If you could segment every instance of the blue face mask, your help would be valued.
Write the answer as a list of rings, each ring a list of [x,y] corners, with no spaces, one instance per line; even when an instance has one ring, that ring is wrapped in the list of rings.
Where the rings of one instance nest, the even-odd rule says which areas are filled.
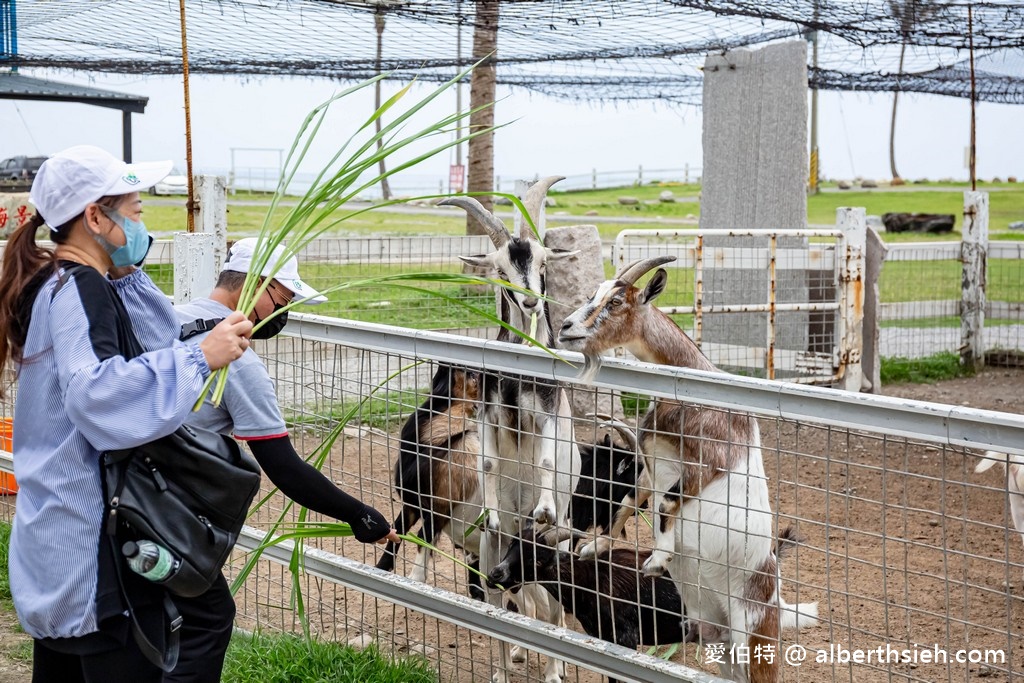
[[[130,219],[111,209],[100,207],[105,215],[122,228],[126,239],[125,246],[115,246],[101,235],[94,235],[94,239],[102,245],[116,267],[124,267],[140,264],[147,255],[152,241],[143,222]]]

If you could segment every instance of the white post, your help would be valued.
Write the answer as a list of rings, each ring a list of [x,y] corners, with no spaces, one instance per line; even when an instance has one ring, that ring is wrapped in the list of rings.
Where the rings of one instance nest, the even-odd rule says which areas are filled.
[[[597,169],[593,167],[592,172],[592,189],[597,189]]]
[[[214,237],[211,247],[213,258],[214,273],[219,274],[227,255],[227,192],[226,179],[222,176],[197,175],[194,179],[196,202],[195,228],[197,233],[209,234]]]
[[[984,348],[983,338],[986,297],[989,200],[988,193],[967,191],[964,195],[964,210],[961,252],[962,272],[961,313],[961,364],[976,371],[984,365]]]
[[[214,265],[214,247],[216,238],[214,234],[178,232],[174,237],[174,304],[186,303],[196,298],[208,296],[214,287],[219,270]]]
[[[836,338],[839,343],[839,364],[835,388],[860,393],[863,383],[862,356],[863,338],[866,235],[866,212],[863,207],[842,207],[837,209],[837,228],[844,234],[840,262],[839,282],[840,306]]]
[[[540,239],[543,243],[546,227],[545,209],[545,205],[542,201],[539,215],[532,217]],[[514,194],[522,200],[530,186],[532,186],[536,181],[517,180],[515,183]],[[514,234],[518,236],[525,221],[517,207],[513,206],[514,212]]]

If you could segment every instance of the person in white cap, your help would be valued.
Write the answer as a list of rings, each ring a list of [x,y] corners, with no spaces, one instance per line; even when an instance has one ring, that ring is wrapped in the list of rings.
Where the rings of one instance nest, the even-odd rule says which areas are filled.
[[[189,424],[226,434],[246,443],[268,478],[287,496],[304,507],[351,524],[356,539],[364,543],[401,542],[387,518],[377,510],[343,491],[296,453],[278,405],[274,384],[264,364],[251,348],[230,365],[222,402],[216,407],[208,400],[188,419]],[[203,630],[183,629],[180,640],[182,654],[174,671],[164,677],[165,681],[219,681],[220,667],[231,635],[235,605],[224,581],[219,581],[206,594],[192,599],[176,599],[176,605],[188,613],[196,613],[191,604],[208,606]],[[173,335],[185,340],[204,339],[210,329],[237,309],[242,287],[253,262],[257,239],[247,238],[233,243],[211,296],[174,307],[181,325],[174,328]],[[299,277],[297,259],[293,256],[285,258],[284,247],[279,245],[272,253],[260,275],[271,280],[248,318],[254,323],[262,323],[252,337],[270,339],[285,327],[288,311],[280,311],[292,302],[321,303],[328,300]],[[185,657],[185,653],[206,649],[203,657]]]
[[[105,451],[133,448],[171,433],[185,422],[209,372],[226,366],[247,351],[252,323],[238,312],[226,317],[203,340],[160,345],[133,327],[133,318],[177,320],[167,298],[135,264],[144,258],[151,242],[141,219],[140,191],[162,179],[170,171],[171,162],[128,165],[95,146],[74,146],[55,155],[41,165],[29,195],[37,214],[10,236],[0,270],[0,375],[10,363],[17,375],[13,444],[15,475],[20,488],[10,544],[9,569],[12,596],[21,625],[34,639],[33,682],[129,680],[144,683],[161,681],[164,673],[146,659],[132,637],[114,562],[121,561],[114,538],[102,529],[105,508],[101,480],[101,454]],[[156,583],[128,577],[124,587],[141,619],[161,629],[163,589]],[[36,244],[36,231],[45,224],[55,245],[52,250]]]

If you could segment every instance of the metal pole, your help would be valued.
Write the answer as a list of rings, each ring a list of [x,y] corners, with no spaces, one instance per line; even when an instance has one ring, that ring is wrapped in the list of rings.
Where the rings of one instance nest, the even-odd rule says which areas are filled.
[[[972,5],[968,5],[968,30],[970,61],[971,98],[970,119],[970,154],[969,159],[971,190],[976,192],[976,104],[977,100],[976,91],[975,68],[973,38],[973,20]]]
[[[132,139],[131,116],[131,112],[124,110],[122,112],[122,152],[123,160],[127,163],[132,163]]]
[[[458,18],[456,26],[457,31],[456,36],[456,72],[462,69],[462,32],[461,9],[461,0],[457,4],[457,10]],[[456,114],[462,114],[462,81],[460,80],[456,85]],[[456,161],[456,166],[462,166],[462,146],[460,142],[455,145]],[[456,121],[456,140],[461,139],[462,135],[462,121],[459,117]],[[458,191],[462,191],[463,187],[458,187]]]
[[[194,198],[193,175],[191,137],[189,79],[185,5],[185,0],[179,0],[182,53],[185,122],[186,154],[186,159],[188,186],[188,198],[186,207],[187,223],[187,232],[191,233],[195,231],[194,213],[195,209]]]
[[[810,150],[810,164],[809,189],[811,194],[817,194],[819,190],[818,180],[819,176],[818,161],[818,89],[812,87],[811,92]],[[818,65],[818,46],[817,31],[813,31],[810,35],[812,46],[812,68],[816,70]]]

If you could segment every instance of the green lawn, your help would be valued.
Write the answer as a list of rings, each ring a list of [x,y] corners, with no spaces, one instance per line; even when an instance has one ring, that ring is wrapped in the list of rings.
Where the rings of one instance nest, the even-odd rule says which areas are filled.
[[[443,296],[435,297],[390,287],[370,287],[336,293],[326,305],[308,310],[327,315],[420,328],[451,328],[475,326],[469,313],[456,302],[470,303],[490,312],[493,295],[466,288],[434,284],[423,286]],[[671,190],[676,198],[695,200],[701,191],[698,185],[649,184],[642,186],[608,190],[552,192],[557,204],[548,210],[549,226],[559,225],[559,213],[580,216],[592,211],[603,217],[643,216],[682,219],[700,212],[696,200],[668,203],[657,201],[662,191]],[[926,190],[915,186],[892,192],[866,190],[825,192],[807,199],[810,223],[833,223],[836,209],[841,206],[864,206],[870,215],[899,210],[956,214],[959,228],[965,185]],[[934,262],[886,262],[880,283],[882,302],[958,299],[960,295],[960,266],[956,261]],[[460,210],[447,215],[380,211],[369,211],[345,220],[328,234],[333,236],[390,235],[459,235],[464,233],[464,216]],[[383,274],[424,271],[458,272],[459,266],[451,262],[410,266],[393,266],[384,264],[342,265],[311,262],[303,265],[303,275],[314,287]],[[990,234],[997,239],[1024,239],[1024,234],[1004,232],[1009,222],[1024,219],[1024,184],[1003,184],[990,193]],[[991,259],[987,295],[994,301],[1024,302],[1024,271],[1016,260]],[[229,203],[228,224],[231,238],[254,234],[260,229],[268,207]],[[151,205],[146,206],[146,223],[155,232],[169,233],[185,228],[185,207]],[[658,302],[662,305],[693,305],[693,272],[677,269],[668,290]],[[950,235],[882,234],[888,242],[959,240],[959,231]],[[173,269],[169,265],[147,266],[152,278],[169,293],[173,286]],[[623,229],[653,227],[648,223],[597,223],[603,239],[612,239]],[[618,204],[619,196],[635,196],[640,203],[631,207]],[[265,195],[238,194],[228,201],[266,199]],[[274,222],[280,221],[290,207],[278,207]],[[689,325],[693,316],[679,316],[680,324]],[[512,207],[498,206],[498,212],[510,212]],[[615,269],[606,263],[608,277]]]
[[[699,216],[700,185],[648,184],[641,186],[613,189],[564,192],[551,191],[557,205],[548,210],[549,225],[559,225],[559,215],[582,216],[594,211],[600,217],[642,217],[680,220]],[[900,191],[854,190],[821,193],[808,198],[808,222],[816,224],[833,224],[838,207],[863,206],[871,216],[895,211],[955,214],[958,231],[962,221],[963,192],[968,186],[963,184],[927,190],[912,186]],[[382,211],[372,211],[344,221],[331,231],[343,234],[463,234],[465,222],[462,212],[452,211],[450,215],[413,214]],[[1017,184],[979,185],[980,190],[990,189],[990,233],[1007,232],[1009,222],[1024,220],[1024,183]],[[266,195],[250,194],[235,195],[229,198],[228,218],[229,232],[235,235],[255,234],[262,226],[267,206],[250,206],[233,203],[241,200],[266,199]],[[150,205],[145,208],[147,224],[153,232],[168,233],[185,229],[185,207]],[[885,241],[920,241],[959,239],[959,232],[952,235],[883,234]],[[598,223],[602,237],[612,239],[621,229],[647,227],[642,224]],[[679,201],[668,203],[658,201],[660,193],[670,190]],[[640,203],[630,206],[620,205],[618,197],[635,197]],[[288,207],[279,207],[274,217],[276,223],[288,212]],[[1024,234],[1011,233],[999,239],[1024,239]],[[512,211],[510,206],[498,206],[498,212]]]

